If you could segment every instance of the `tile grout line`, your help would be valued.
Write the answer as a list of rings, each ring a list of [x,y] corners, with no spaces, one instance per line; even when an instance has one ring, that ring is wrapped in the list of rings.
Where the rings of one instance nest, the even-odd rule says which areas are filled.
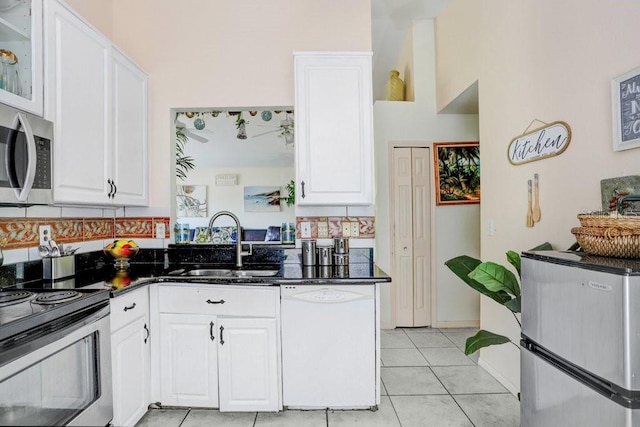
[[[180,422],[178,426],[179,427],[183,425],[181,424],[183,424],[190,413],[191,412],[191,408],[189,407],[187,410],[186,414],[185,415],[181,421]]]
[[[380,377],[380,381],[383,385],[387,394],[387,396],[392,407],[397,420],[400,427],[402,427],[402,423],[400,419],[397,411],[394,404],[391,396],[382,379]],[[404,329],[402,329],[404,336],[406,336],[413,345],[413,342],[408,335]]]
[[[468,415],[463,409],[449,390],[441,380],[433,369],[429,365],[429,369],[433,374],[438,381],[446,391],[448,396],[450,397],[459,408],[471,424],[471,425],[475,427],[475,425],[471,419]],[[441,332],[456,348],[458,346],[445,334]],[[416,345],[416,350],[420,351],[418,347]]]
[[[402,427],[402,423],[400,419],[394,404],[392,399],[391,396],[392,395],[387,395],[388,398],[393,410],[397,420],[400,427]]]

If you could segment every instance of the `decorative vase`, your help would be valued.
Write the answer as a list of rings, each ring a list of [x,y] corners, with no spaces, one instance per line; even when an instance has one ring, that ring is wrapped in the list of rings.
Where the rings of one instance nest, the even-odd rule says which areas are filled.
[[[404,82],[400,79],[398,70],[392,70],[389,74],[389,79],[387,83],[387,97],[386,97],[388,101],[404,101]]]

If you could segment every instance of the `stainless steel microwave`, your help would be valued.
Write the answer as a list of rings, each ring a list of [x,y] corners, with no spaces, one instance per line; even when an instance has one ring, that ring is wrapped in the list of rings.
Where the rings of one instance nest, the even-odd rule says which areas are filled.
[[[0,104],[0,205],[45,205],[53,203],[53,166],[52,162],[53,138],[53,123],[35,115]]]

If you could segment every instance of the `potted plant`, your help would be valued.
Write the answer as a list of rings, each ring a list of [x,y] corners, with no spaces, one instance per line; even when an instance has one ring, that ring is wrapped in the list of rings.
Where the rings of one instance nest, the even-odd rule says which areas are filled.
[[[285,199],[286,201],[287,206],[291,206],[295,204],[295,181],[291,180],[285,187],[287,191],[288,195]]]
[[[195,166],[193,158],[185,155],[184,151],[184,147],[188,139],[188,138],[182,129],[176,129],[176,176],[182,180],[186,179],[188,171],[194,169]]]
[[[504,306],[511,311],[517,323],[522,326],[516,314],[521,311],[521,291],[519,283],[514,273],[502,265],[491,262],[484,262],[466,255],[462,255],[446,261],[445,265],[468,285],[477,291]],[[473,336],[467,339],[465,345],[465,354],[469,355],[484,347],[511,342],[515,345],[508,337],[481,329]],[[515,251],[508,251],[506,254],[508,262],[515,268],[519,277],[521,273],[521,262],[520,257]]]

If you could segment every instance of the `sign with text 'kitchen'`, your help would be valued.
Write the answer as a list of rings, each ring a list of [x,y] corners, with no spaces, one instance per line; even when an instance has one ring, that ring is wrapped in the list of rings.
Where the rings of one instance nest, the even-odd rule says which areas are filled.
[[[507,154],[510,162],[515,165],[518,165],[558,155],[565,151],[569,144],[571,139],[571,131],[569,125],[561,121],[556,121],[521,135],[515,138],[510,142]]]

